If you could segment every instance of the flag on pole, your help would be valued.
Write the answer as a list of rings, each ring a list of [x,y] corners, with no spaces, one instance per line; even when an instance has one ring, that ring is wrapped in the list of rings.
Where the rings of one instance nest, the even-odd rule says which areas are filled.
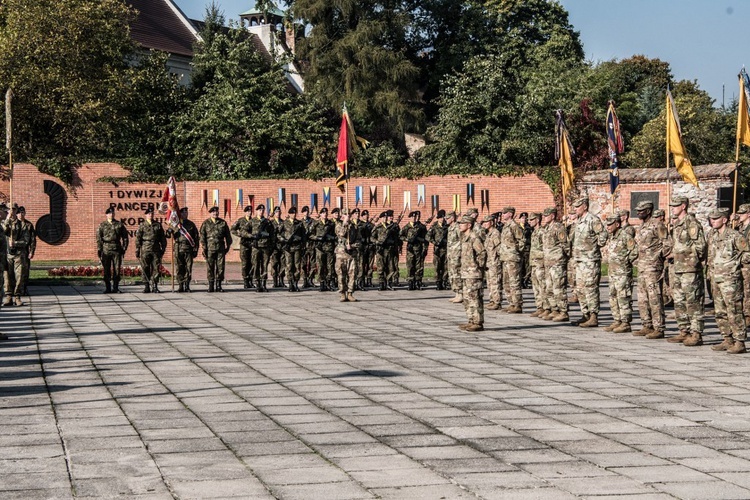
[[[620,123],[615,110],[614,101],[609,100],[606,121],[608,143],[608,149],[610,161],[610,191],[613,195],[620,183],[619,174],[619,160],[618,155],[624,152],[624,144],[620,128]]]
[[[162,213],[166,213],[165,219],[168,225],[174,231],[179,231],[188,241],[192,247],[195,247],[195,243],[188,231],[184,229],[180,216],[180,208],[177,200],[176,191],[176,182],[173,176],[168,179],[166,190],[164,190],[161,206],[158,210]]]
[[[738,118],[737,131],[737,141],[742,144],[750,147],[750,78],[743,67],[739,75],[740,94],[739,95]]]
[[[562,190],[563,198],[565,198],[569,190],[573,187],[574,177],[573,163],[572,159],[575,154],[564,119],[564,115],[563,111],[558,109],[556,112],[556,120],[555,133],[556,131],[555,154],[556,158],[561,169],[562,185]]]
[[[666,97],[667,102],[666,105],[666,136],[667,152],[672,154],[676,169],[680,174],[684,182],[689,182],[699,188],[698,180],[695,176],[691,162],[687,156],[686,151],[681,138],[681,130],[676,108],[670,91],[667,88]]]
[[[357,137],[345,103],[342,112],[342,119],[338,143],[337,162],[337,166],[338,176],[336,180],[336,186],[343,192],[350,175],[350,164],[353,158],[353,153],[359,149],[358,142],[364,150],[370,143],[363,138]]]

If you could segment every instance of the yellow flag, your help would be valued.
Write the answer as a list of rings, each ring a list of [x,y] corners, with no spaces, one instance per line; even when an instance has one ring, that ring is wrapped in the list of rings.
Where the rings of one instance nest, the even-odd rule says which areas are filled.
[[[694,186],[699,187],[698,181],[694,173],[692,165],[686,153],[681,137],[681,131],[678,117],[671,92],[667,89],[666,130],[666,134],[667,154],[672,153],[677,172],[681,174],[683,181],[692,183]]]
[[[562,186],[562,190],[563,198],[572,189],[574,182],[574,177],[573,162],[572,158],[574,153],[567,128],[565,124],[563,110],[556,110],[556,124],[555,128],[556,138],[556,156],[561,170]]]
[[[738,118],[737,129],[737,142],[745,145],[750,146],[750,116],[748,112],[748,105],[744,82],[742,75],[740,75],[739,80],[740,91],[739,92]]]

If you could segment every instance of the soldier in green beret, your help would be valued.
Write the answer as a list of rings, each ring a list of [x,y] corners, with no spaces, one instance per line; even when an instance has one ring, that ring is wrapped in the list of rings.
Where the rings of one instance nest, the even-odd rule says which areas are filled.
[[[443,290],[447,288],[448,277],[448,273],[446,272],[448,237],[449,224],[446,220],[446,211],[441,209],[437,211],[436,219],[431,226],[427,234],[427,241],[433,245],[433,264],[436,275],[436,286],[437,290]]]
[[[207,267],[208,292],[223,292],[222,283],[224,279],[225,267],[225,257],[231,248],[232,238],[229,227],[225,220],[218,217],[219,209],[215,206],[209,209],[210,217],[204,221],[200,229],[200,245],[203,249],[203,256],[206,261]]]

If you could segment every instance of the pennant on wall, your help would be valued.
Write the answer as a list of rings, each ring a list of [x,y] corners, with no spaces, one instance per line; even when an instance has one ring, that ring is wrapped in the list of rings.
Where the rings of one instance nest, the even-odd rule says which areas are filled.
[[[390,186],[388,185],[384,185],[383,190],[383,202],[382,206],[385,207],[386,205],[391,206],[391,199]]]
[[[374,202],[376,207],[377,205],[377,186],[370,186],[370,188],[369,205],[372,206]]]
[[[361,186],[356,186],[355,189],[355,207],[360,205],[363,201],[363,187]]]
[[[467,183],[467,206],[469,202],[470,203],[475,204],[475,185],[472,183]]]
[[[323,207],[330,206],[331,200],[331,198],[330,187],[324,187],[323,190]]]
[[[240,188],[236,189],[235,206],[240,207],[238,208],[243,208],[243,204],[244,200],[243,190]]]
[[[224,207],[223,212],[224,213],[223,217],[226,218],[231,218],[232,200],[230,199],[224,199],[223,202]]]
[[[458,194],[453,194],[453,210],[457,213],[455,214],[459,214],[461,210],[461,206],[460,195]]]
[[[213,204],[212,206],[219,207],[219,191],[220,190],[216,189],[214,190],[213,191],[213,196],[212,200]]]
[[[255,209],[255,195],[251,194],[249,195],[248,196],[248,201],[250,208],[251,206],[251,211]]]
[[[431,196],[432,210],[432,214],[434,214],[440,209],[439,206],[439,195],[433,195]]]
[[[274,209],[274,198],[270,197],[266,199],[266,214],[271,215]]]
[[[423,184],[418,184],[417,187],[417,206],[425,205],[425,185]]]
[[[411,210],[411,192],[409,191],[404,191],[404,206],[403,204],[404,211],[407,210]]]
[[[286,207],[286,192],[285,188],[279,188],[279,201],[278,206],[281,207]]]
[[[484,189],[480,191],[481,199],[481,210],[484,210],[486,207],[488,211],[489,209],[489,189]]]
[[[298,204],[298,194],[291,194],[291,206],[295,207],[299,209]]]
[[[207,206],[208,200],[208,191],[209,190],[205,189],[203,190],[202,191],[202,201],[201,208],[205,207],[204,206],[208,208]]]
[[[316,193],[311,193],[310,200],[310,207],[311,211],[319,212],[318,211],[318,194]]]
[[[343,197],[341,196],[337,196],[336,199],[336,205],[339,209],[343,209]]]

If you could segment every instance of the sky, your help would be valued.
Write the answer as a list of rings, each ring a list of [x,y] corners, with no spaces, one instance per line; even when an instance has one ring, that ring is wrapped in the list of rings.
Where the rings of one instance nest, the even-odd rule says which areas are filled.
[[[750,37],[742,36],[750,26],[750,1],[744,0],[559,0],[569,13],[571,23],[581,36],[587,58],[594,62],[625,58],[639,54],[669,62],[676,80],[694,80],[715,99],[715,106],[721,106],[723,84],[726,105],[738,92],[737,75],[742,66],[750,63]],[[239,20],[239,14],[254,7],[254,0],[215,0],[228,19]],[[210,0],[173,0],[190,18],[202,19]]]

